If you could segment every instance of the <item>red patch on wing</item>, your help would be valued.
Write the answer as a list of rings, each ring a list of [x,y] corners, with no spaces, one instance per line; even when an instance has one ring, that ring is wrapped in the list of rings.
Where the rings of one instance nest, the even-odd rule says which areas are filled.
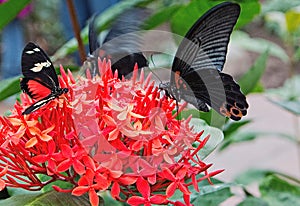
[[[175,82],[177,89],[179,89],[182,82],[179,82],[180,78],[180,71],[176,71],[175,74]]]
[[[47,96],[51,93],[51,90],[38,82],[33,80],[29,80],[27,84],[29,91],[33,97],[34,99],[39,100]]]

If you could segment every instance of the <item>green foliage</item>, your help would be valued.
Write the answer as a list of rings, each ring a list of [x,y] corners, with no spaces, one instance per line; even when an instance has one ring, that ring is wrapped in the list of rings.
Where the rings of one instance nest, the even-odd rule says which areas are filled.
[[[295,206],[300,205],[300,188],[298,184],[298,186],[288,182],[285,180],[275,175],[270,175],[265,178],[261,183],[259,187],[262,197],[265,201],[269,203],[269,205],[276,206],[291,206],[291,205]]]
[[[300,115],[300,75],[296,75],[286,81],[282,87],[274,89],[271,89],[267,90],[267,94],[270,101],[284,109],[291,112],[296,115]]]
[[[239,80],[239,84],[243,93],[246,95],[252,92],[257,86],[257,85],[261,78],[264,72],[266,67],[266,63],[268,56],[268,51],[266,51],[259,56],[256,61],[248,71],[248,72],[243,75]]]
[[[25,6],[29,4],[31,0],[10,0],[8,1],[0,4],[0,30],[2,30],[5,25],[6,25],[15,18],[18,14]]]
[[[124,204],[112,198],[110,193],[109,191],[105,191],[103,192],[102,192],[99,194],[103,200],[104,201],[104,205],[108,205],[119,206],[125,205]]]
[[[292,8],[296,7],[300,5],[300,0],[292,0],[294,1],[288,0],[270,0],[263,4],[262,7],[262,14],[265,14],[272,11],[278,11],[285,12],[291,9]]]
[[[246,199],[238,205],[247,206],[252,204],[255,205],[263,205],[261,206],[269,205],[282,206],[296,205],[300,205],[300,191],[299,180],[289,176],[282,174],[276,173],[275,171],[267,170],[257,170],[253,169],[245,172],[239,175],[235,180],[238,184],[242,184],[244,186],[249,185],[253,183],[258,183],[259,185],[260,198],[254,198],[250,193],[246,191]]]
[[[79,197],[74,196],[69,193],[64,193],[53,191],[49,192],[40,194],[34,194],[16,195],[4,200],[0,200],[0,205],[5,205],[22,206],[26,205],[29,206],[31,205],[48,206],[66,205],[71,206],[90,206],[88,195],[84,195]],[[104,204],[99,204],[102,205]]]
[[[280,59],[281,60],[286,63],[289,61],[289,57],[285,50],[276,44],[265,39],[259,38],[251,38],[247,33],[240,31],[236,31],[232,34],[231,38],[234,43],[235,44],[244,49],[248,51],[259,53],[263,53],[267,51],[267,49],[270,55]]]
[[[181,4],[177,2],[171,6],[162,8],[151,17],[146,22],[144,29],[151,29],[163,23],[167,20],[169,20],[171,25],[171,31],[179,35],[184,36],[189,29],[199,17],[200,17],[208,10],[214,6],[224,1],[199,0],[193,0],[188,3],[183,2]],[[256,0],[250,0],[246,1],[238,1],[241,7],[241,13],[239,19],[237,23],[236,28],[240,28],[250,22],[260,11],[260,3]]]
[[[195,192],[192,193],[191,199],[191,203],[195,205],[195,206],[202,205],[217,206],[224,201],[229,198],[233,195],[230,190],[231,184],[221,183],[221,184],[202,186],[199,193]]]
[[[238,204],[238,206],[269,206],[269,204],[265,201],[260,198],[251,197],[247,197],[244,201]]]
[[[20,81],[20,77],[14,77],[12,78],[11,78],[0,81],[0,101],[5,99],[19,92],[20,91],[20,87],[19,85]]]
[[[238,184],[245,185],[250,185],[252,183],[256,183],[260,182],[266,177],[275,173],[274,171],[270,170],[264,170],[250,169],[240,174],[235,178],[235,182]]]

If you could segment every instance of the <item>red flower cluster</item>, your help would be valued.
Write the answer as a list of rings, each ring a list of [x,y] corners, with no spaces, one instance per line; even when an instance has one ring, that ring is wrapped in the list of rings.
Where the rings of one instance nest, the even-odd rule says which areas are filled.
[[[20,113],[33,102],[25,94],[21,95],[22,104],[16,103],[11,115],[7,117],[0,117],[0,188],[8,187],[19,187],[29,190],[39,190],[46,185],[57,180],[62,180],[75,185],[67,191],[55,186],[56,191],[69,192],[78,196],[89,192],[90,201],[93,206],[98,205],[99,201],[97,192],[109,190],[114,198],[132,205],[170,204],[179,205],[184,203],[170,200],[176,189],[180,190],[186,205],[190,205],[190,187],[194,187],[199,192],[198,182],[211,177],[221,172],[222,170],[209,173],[208,168],[212,165],[202,162],[198,154],[210,137],[200,138],[203,132],[195,133],[189,124],[190,118],[186,120],[176,120],[177,113],[173,114],[176,104],[173,100],[162,97],[158,89],[151,80],[151,76],[145,79],[142,71],[138,80],[137,66],[130,80],[119,80],[116,74],[112,74],[109,62],[99,60],[98,65],[101,76],[91,78],[88,73],[86,78],[82,77],[75,83],[71,73],[66,74],[61,66],[62,79],[60,77],[60,86],[69,88],[69,92],[61,99],[53,101],[35,112],[24,116]],[[47,182],[43,182],[38,178],[38,174],[45,174],[51,178]],[[177,111],[179,112],[183,109],[184,105]]]

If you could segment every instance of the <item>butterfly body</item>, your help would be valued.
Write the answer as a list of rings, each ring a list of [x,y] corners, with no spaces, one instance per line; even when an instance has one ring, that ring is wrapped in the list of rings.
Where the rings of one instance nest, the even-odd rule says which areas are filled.
[[[226,60],[227,49],[231,33],[240,13],[240,8],[238,4],[226,2],[228,3],[222,3],[212,8],[196,21],[196,22],[187,33],[185,37],[180,44],[176,53],[172,66],[171,78],[169,83],[159,85],[162,90],[166,91],[166,95],[178,101],[182,99],[195,106],[198,110],[208,112],[211,107],[221,114],[234,120],[240,120],[242,116],[247,114],[248,104],[244,95],[240,90],[239,86],[230,75],[222,72],[223,67]]]
[[[22,72],[24,76],[21,80],[20,85],[22,91],[27,94],[36,101],[33,105],[29,106],[22,114],[29,114],[35,111],[49,102],[55,99],[68,92],[68,88],[60,88],[58,78],[55,72],[55,70],[51,61],[45,52],[38,46],[30,41],[25,47],[22,54]]]

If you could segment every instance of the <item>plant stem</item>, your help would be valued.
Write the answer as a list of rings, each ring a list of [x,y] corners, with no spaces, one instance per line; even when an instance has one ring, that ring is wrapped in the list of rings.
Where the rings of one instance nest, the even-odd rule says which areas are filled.
[[[86,58],[86,55],[84,47],[80,34],[80,27],[76,16],[76,12],[73,1],[71,0],[67,0],[67,4],[70,16],[70,17],[74,32],[78,45],[78,49],[81,62],[83,64]]]

